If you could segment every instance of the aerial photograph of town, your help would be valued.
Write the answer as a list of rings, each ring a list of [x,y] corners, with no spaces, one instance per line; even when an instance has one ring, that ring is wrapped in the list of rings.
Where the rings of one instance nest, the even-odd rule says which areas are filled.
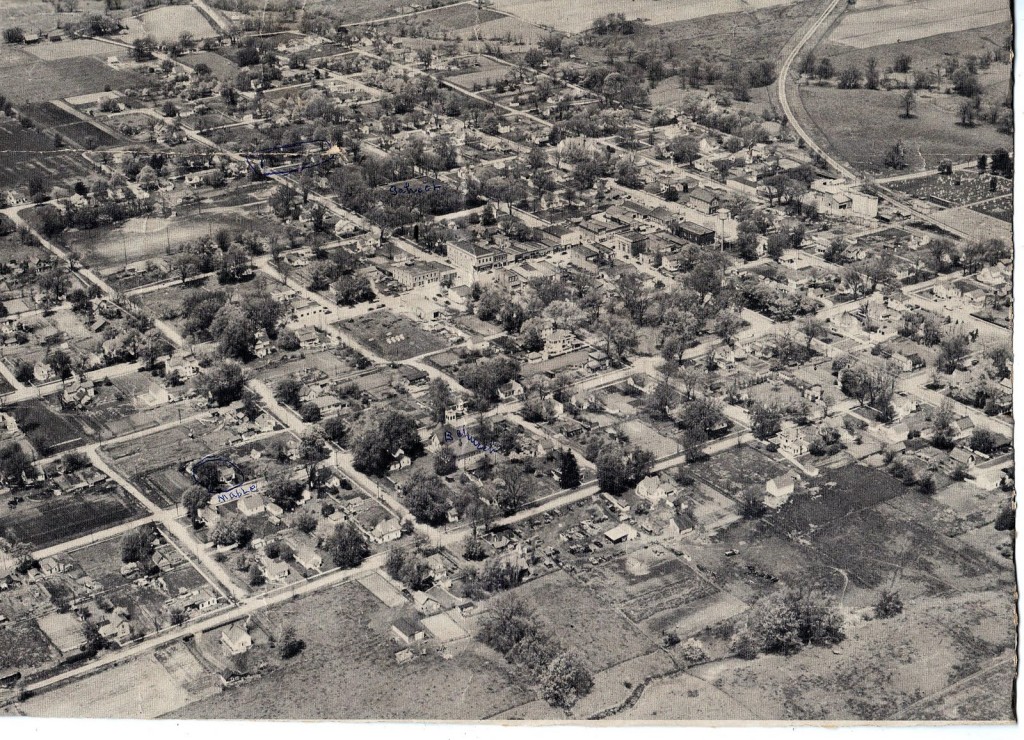
[[[0,737],[27,718],[817,724],[1014,723],[1017,638],[1012,380],[1014,25],[1005,0],[0,0]]]

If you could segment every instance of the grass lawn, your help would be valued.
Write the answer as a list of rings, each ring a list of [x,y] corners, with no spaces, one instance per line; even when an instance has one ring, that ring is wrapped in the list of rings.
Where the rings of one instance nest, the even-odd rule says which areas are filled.
[[[409,663],[398,665],[393,656],[398,647],[390,636],[390,623],[397,611],[383,606],[372,594],[356,582],[346,584],[268,609],[267,618],[271,625],[294,625],[297,635],[307,643],[303,653],[266,676],[215,697],[191,705],[174,713],[174,717],[257,719],[417,719],[474,720],[493,715],[533,699],[533,693],[516,685],[503,658],[473,640],[454,645],[451,661],[433,655],[419,656]]]
[[[345,320],[338,324],[342,330],[351,332],[362,343],[378,354],[390,360],[402,360],[443,349],[448,346],[446,341],[438,336],[423,330],[415,322],[385,310],[379,310],[354,319]]]
[[[796,111],[802,122],[809,118],[827,148],[856,168],[872,173],[899,174],[884,167],[883,162],[886,150],[898,140],[902,140],[907,148],[909,166],[913,171],[936,167],[944,158],[956,161],[975,160],[979,154],[1011,146],[1011,137],[998,133],[993,126],[983,124],[969,129],[957,125],[956,108],[962,99],[952,95],[922,92],[918,95],[915,116],[910,119],[901,117],[899,106],[902,92],[895,90],[840,90],[836,88],[807,85],[799,88],[799,95],[807,116]]]

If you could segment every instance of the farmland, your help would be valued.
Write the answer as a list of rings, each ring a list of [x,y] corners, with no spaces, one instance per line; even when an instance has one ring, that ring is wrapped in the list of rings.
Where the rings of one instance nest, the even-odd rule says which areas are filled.
[[[967,6],[952,4],[944,0],[905,0],[901,2],[888,2],[884,5],[855,10],[846,14],[831,33],[830,40],[858,48],[864,48],[909,41],[926,37],[988,26],[1009,20],[1010,14],[1009,8],[1003,0],[974,0]]]
[[[307,646],[301,655],[264,677],[228,692],[178,710],[169,716],[194,718],[391,719],[467,719],[491,716],[533,698],[531,693],[517,685],[501,657],[474,641],[454,648],[455,656],[447,661],[431,653],[399,666],[392,657],[395,647],[387,628],[395,610],[387,608],[358,583],[347,584],[269,609],[268,618],[272,624],[292,624]]]
[[[4,141],[3,151],[0,151],[0,187],[10,188],[26,184],[34,176],[46,182],[81,179],[91,174],[91,167],[79,154],[54,149],[52,139],[35,130],[27,130],[15,121],[0,119],[0,136]]]
[[[111,482],[100,486],[94,486],[80,493],[55,496],[39,492],[34,493],[5,516],[1,528],[18,541],[30,542],[37,548],[45,548],[54,544],[102,530],[135,518],[142,512],[142,506]]]
[[[145,78],[137,73],[126,70],[114,70],[99,59],[91,56],[45,61],[29,56],[28,60],[22,59],[13,64],[0,58],[0,92],[12,100],[15,104],[30,101],[50,100],[103,91],[108,85],[112,89],[124,89],[142,85]]]
[[[158,42],[176,41],[183,32],[189,32],[196,40],[215,37],[217,32],[200,11],[190,6],[173,6],[156,8],[127,21],[128,31],[124,38],[130,43],[145,36],[151,36]]]
[[[717,0],[707,3],[694,3],[683,0],[671,2],[660,2],[656,0],[612,0],[599,4],[581,5],[570,0],[496,0],[495,6],[497,10],[513,14],[539,26],[550,27],[569,33],[576,33],[588,29],[595,19],[611,13],[624,13],[628,19],[643,19],[649,26],[690,20],[710,15],[737,13],[745,10],[750,6],[738,0]],[[788,4],[790,0],[763,0],[756,4],[760,7]]]

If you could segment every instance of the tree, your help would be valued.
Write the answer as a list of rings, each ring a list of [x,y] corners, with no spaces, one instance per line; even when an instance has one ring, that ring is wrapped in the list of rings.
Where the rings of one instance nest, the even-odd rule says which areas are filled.
[[[990,455],[997,449],[998,443],[994,434],[990,430],[978,428],[972,433],[969,443],[970,448],[985,455]]]
[[[199,485],[191,485],[182,493],[181,502],[194,527],[197,526],[199,511],[204,508],[209,504],[210,496],[209,490]]]
[[[295,627],[287,624],[283,630],[278,642],[278,651],[281,658],[287,660],[297,655],[304,649],[305,645],[304,641],[296,637]]]
[[[210,327],[210,334],[217,339],[221,355],[234,359],[245,360],[252,358],[256,342],[254,327],[239,307],[231,303],[226,303],[218,312]]]
[[[495,498],[504,515],[511,515],[520,509],[531,499],[534,487],[532,477],[519,466],[512,463],[504,463],[497,472],[496,479],[502,483],[495,493]]]
[[[624,454],[616,445],[607,445],[600,453],[595,462],[597,469],[597,480],[600,490],[616,495],[620,494],[627,489],[627,477]]]
[[[207,394],[214,403],[219,406],[225,406],[240,398],[244,387],[244,379],[241,366],[234,362],[225,360],[217,363],[199,377],[199,388]]]
[[[152,528],[147,525],[129,531],[123,535],[120,545],[122,563],[138,562],[148,559],[154,553],[153,538],[154,534]]]
[[[534,612],[521,597],[513,593],[506,593],[493,598],[490,610],[482,617],[478,639],[501,654],[506,655],[522,640],[539,632],[539,626]]]
[[[403,492],[403,498],[409,510],[419,521],[433,525],[441,524],[447,520],[447,513],[449,506],[449,489],[437,475],[422,470],[414,473],[406,483]]]
[[[837,82],[838,89],[855,89],[859,87],[860,79],[860,71],[854,66],[848,66],[841,71]]]
[[[5,42],[10,44],[23,43],[25,38],[23,29],[19,27],[12,27],[4,30],[4,38]]]
[[[401,448],[407,454],[413,454],[421,447],[414,419],[406,414],[391,408],[379,406],[365,410],[354,426],[351,435],[354,466],[361,471],[376,474],[385,472],[393,460],[396,452]]]
[[[1015,530],[1015,509],[1013,504],[1008,504],[999,513],[994,523],[994,528],[999,531],[1011,531]]]
[[[900,103],[901,117],[908,119],[912,117],[913,113],[916,108],[916,97],[912,88],[908,88],[904,94],[900,97]]]
[[[885,155],[884,161],[885,166],[894,169],[904,169],[908,166],[906,150],[904,143],[900,139],[888,149]]]
[[[35,470],[30,459],[20,445],[14,442],[10,442],[0,449],[0,481],[17,487],[21,485],[24,478],[30,478],[34,477]]]
[[[962,101],[958,108],[958,118],[960,125],[967,127],[973,127],[975,123],[975,107],[972,101]]]
[[[593,679],[590,672],[576,652],[565,652],[553,659],[540,681],[540,694],[551,706],[568,709],[575,705],[579,698],[586,696],[593,687]]]
[[[815,74],[819,79],[826,80],[831,79],[834,74],[834,67],[829,57],[823,57],[817,64],[815,70]]]
[[[574,453],[570,450],[565,450],[561,453],[560,474],[559,484],[562,489],[573,489],[579,486],[581,481],[579,466]]]
[[[750,410],[752,434],[759,439],[766,440],[778,434],[781,429],[782,414],[777,406],[754,403]]]
[[[670,140],[668,147],[673,159],[677,162],[691,164],[700,156],[699,142],[695,137],[682,135],[677,135]]]
[[[45,359],[47,364],[59,379],[64,380],[70,377],[73,371],[73,366],[70,356],[63,350],[58,348],[48,352]]]
[[[331,417],[325,420],[322,425],[323,434],[325,438],[337,444],[343,443],[347,435],[348,429],[344,420],[340,415]]]
[[[752,520],[762,518],[767,512],[768,508],[762,495],[754,491],[748,491],[743,495],[740,506],[740,513],[746,519]]]
[[[869,89],[875,90],[879,88],[880,76],[877,60],[875,57],[870,57],[867,61],[865,86]]]
[[[874,613],[876,618],[881,619],[887,619],[895,616],[903,612],[904,606],[900,595],[898,592],[890,590],[884,590],[881,594],[878,601],[874,607]]]
[[[760,650],[770,653],[792,654],[799,651],[803,645],[829,645],[844,640],[843,616],[835,607],[831,600],[818,592],[807,589],[795,589],[786,587],[759,600],[751,610],[749,628]]]
[[[301,397],[303,385],[293,377],[289,376],[279,381],[275,390],[275,396],[278,401],[297,410],[301,401]]]
[[[337,525],[334,531],[327,539],[325,545],[336,566],[347,569],[359,566],[371,552],[365,537],[352,522],[345,522]]]

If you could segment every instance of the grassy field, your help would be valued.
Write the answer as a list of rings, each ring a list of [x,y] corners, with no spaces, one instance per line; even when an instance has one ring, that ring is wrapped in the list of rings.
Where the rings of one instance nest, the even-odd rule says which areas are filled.
[[[27,673],[31,669],[38,669],[54,657],[53,647],[32,619],[24,619],[10,623],[0,630],[0,668],[5,673],[17,669]]]
[[[339,3],[335,0],[309,0],[305,7],[306,11],[326,12],[340,23],[356,23],[389,16],[400,13],[400,8],[409,5],[408,0],[347,0],[343,3]],[[460,0],[431,0],[430,5],[444,6],[452,4]]]
[[[498,10],[516,15],[531,23],[545,27],[550,27],[569,33],[576,33],[588,29],[594,20],[610,13],[623,13],[629,19],[642,19],[649,25],[658,25],[686,21],[711,15],[739,13],[750,7],[747,3],[736,0],[713,0],[709,2],[695,3],[677,0],[673,2],[660,2],[656,0],[611,0],[598,4],[582,4],[568,0],[496,0],[494,7]],[[756,4],[761,7],[788,4],[791,0],[762,0]]]
[[[82,440],[87,432],[82,427],[71,420],[66,415],[55,413],[44,400],[32,400],[12,406],[10,410],[17,422],[19,427],[40,454],[46,456],[58,452],[69,443]]]
[[[420,13],[415,16],[416,22],[441,29],[457,30],[500,19],[506,16],[488,9],[482,9],[478,10],[475,4],[459,4],[459,5],[441,8]]]
[[[703,666],[692,672],[753,712],[761,720],[883,720],[1001,658],[1013,647],[1012,602],[1009,594],[970,594],[958,599],[923,599],[909,603],[903,615],[889,620],[847,621],[847,638],[836,651],[825,648],[805,649],[793,657],[762,656],[752,661],[728,660]],[[1011,719],[1011,677],[1003,674],[1003,682],[989,681],[987,693],[995,698],[995,710],[985,715],[986,720]],[[687,719],[687,705],[678,703],[650,704],[641,701],[638,707],[658,711],[658,719]],[[946,715],[940,718],[950,720],[957,717]]]
[[[129,43],[148,35],[153,37],[158,43],[176,41],[183,32],[190,32],[195,39],[199,40],[217,36],[218,32],[197,8],[187,6],[159,7],[127,20],[128,31],[124,38]]]
[[[820,143],[856,168],[873,173],[899,174],[883,166],[885,151],[900,139],[906,145],[910,169],[919,170],[935,167],[946,158],[956,161],[975,160],[981,153],[991,153],[995,148],[1011,146],[1011,139],[986,124],[966,129],[956,124],[955,107],[961,99],[955,96],[932,93],[918,94],[915,117],[908,119],[901,117],[899,106],[901,91],[865,90],[840,90],[836,88],[808,85],[799,88],[801,101],[813,126],[820,134]]]
[[[268,609],[267,620],[274,625],[292,624],[307,646],[303,653],[267,676],[212,698],[191,705],[173,713],[175,718],[372,719],[418,719],[471,720],[493,715],[532,699],[532,693],[516,685],[502,658],[473,640],[453,647],[453,659],[444,660],[434,655],[419,656],[405,665],[398,665],[392,655],[397,648],[390,635],[390,625],[396,611],[386,607],[358,583],[350,583]]]
[[[15,60],[0,58],[0,92],[7,96],[16,107],[20,104],[68,97],[103,91],[108,85],[112,90],[143,86],[147,78],[137,73],[126,70],[114,70],[98,58],[90,56],[48,61],[41,60],[27,54]]]

